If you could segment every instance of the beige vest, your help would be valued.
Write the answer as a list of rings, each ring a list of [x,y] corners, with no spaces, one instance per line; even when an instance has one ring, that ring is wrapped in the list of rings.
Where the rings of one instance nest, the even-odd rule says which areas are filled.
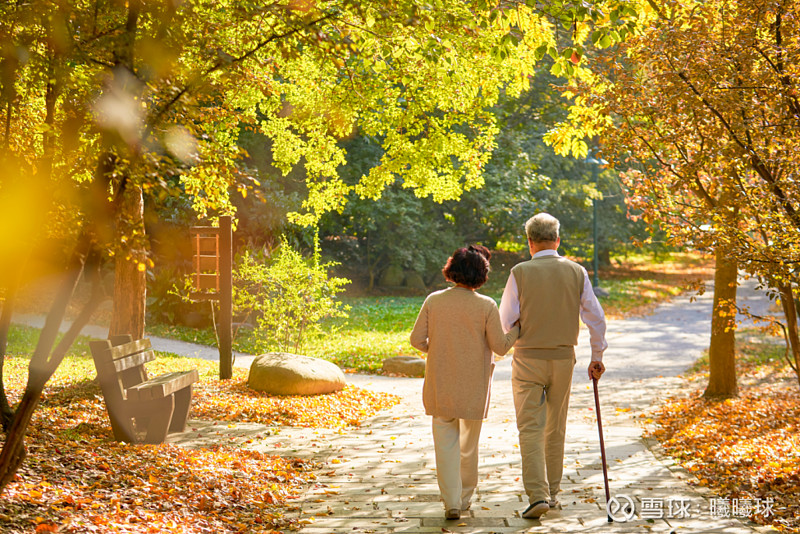
[[[574,347],[578,342],[580,302],[586,274],[582,267],[576,263],[560,256],[544,256],[518,264],[512,270],[518,289],[520,308],[520,335],[515,345],[514,358],[562,359],[574,357]]]

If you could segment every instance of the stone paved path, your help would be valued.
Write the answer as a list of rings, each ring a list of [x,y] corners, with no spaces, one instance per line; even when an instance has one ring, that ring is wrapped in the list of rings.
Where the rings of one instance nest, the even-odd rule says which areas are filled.
[[[711,494],[692,485],[693,477],[657,453],[656,443],[645,442],[637,416],[682,384],[677,376],[697,358],[708,343],[710,297],[710,292],[695,302],[680,297],[646,317],[609,323],[609,348],[605,358],[608,371],[600,383],[601,400],[612,495],[631,497],[637,514],[628,522],[607,523],[598,437],[591,384],[586,375],[588,339],[581,340],[574,380],[568,428],[561,510],[548,512],[541,520],[523,520],[518,513],[524,508],[510,381],[510,357],[498,362],[489,419],[484,423],[480,448],[480,482],[471,509],[458,521],[445,521],[436,482],[429,416],[425,417],[421,403],[421,379],[352,375],[350,381],[356,385],[400,395],[403,402],[357,429],[343,430],[281,429],[277,434],[257,439],[264,431],[259,425],[204,426],[174,441],[197,445],[205,441],[231,440],[268,452],[312,458],[324,463],[317,480],[291,513],[307,521],[304,534],[417,532],[422,533],[461,532],[511,533],[524,532],[748,533],[767,530],[739,518],[714,517],[710,512]],[[757,305],[765,301],[746,287],[740,297]],[[688,512],[681,512],[681,503],[688,504]]]
[[[489,419],[484,423],[480,447],[480,482],[471,508],[460,521],[445,521],[436,482],[429,416],[425,416],[421,404],[421,379],[350,375],[351,384],[397,394],[403,399],[399,405],[366,422],[361,428],[341,430],[279,428],[273,430],[257,424],[218,424],[200,421],[190,421],[191,431],[170,437],[172,443],[193,446],[227,443],[283,455],[293,455],[322,462],[317,480],[289,513],[305,521],[304,534],[353,533],[529,532],[742,533],[768,531],[740,518],[714,517],[709,508],[713,495],[692,485],[693,477],[659,454],[656,445],[643,439],[638,416],[681,385],[680,375],[700,354],[708,343],[710,292],[695,302],[680,297],[646,317],[609,323],[609,348],[604,359],[608,370],[599,384],[612,495],[631,497],[637,514],[627,522],[607,522],[593,394],[586,372],[589,350],[584,331],[579,347],[568,424],[561,510],[551,511],[540,520],[523,520],[518,514],[524,507],[510,383],[510,357],[498,362]],[[765,299],[747,287],[740,291],[740,299],[763,313]],[[173,342],[160,350],[189,354],[202,349]],[[240,355],[236,365],[249,366],[249,359]],[[213,359],[213,350],[196,355]]]

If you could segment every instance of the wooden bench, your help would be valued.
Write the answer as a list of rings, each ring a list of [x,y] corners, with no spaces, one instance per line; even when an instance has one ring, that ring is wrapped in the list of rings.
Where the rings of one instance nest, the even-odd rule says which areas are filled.
[[[148,379],[144,364],[155,359],[149,339],[134,341],[128,336],[114,336],[109,340],[91,342],[90,346],[99,381],[105,401],[115,439],[131,443],[163,443],[169,431],[179,432],[184,431],[190,408],[193,383],[199,380],[197,369],[181,372],[174,372]]]

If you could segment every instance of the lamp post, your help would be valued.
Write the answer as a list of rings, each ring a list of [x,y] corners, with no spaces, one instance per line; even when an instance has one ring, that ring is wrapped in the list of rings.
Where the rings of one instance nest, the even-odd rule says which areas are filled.
[[[597,199],[596,197],[592,199],[593,211],[593,290],[596,296],[608,296],[608,291],[599,287],[599,269],[598,246],[598,226]],[[596,187],[598,184],[598,176],[600,167],[609,164],[604,158],[597,159],[592,156],[591,151],[584,161],[591,166],[593,179]]]

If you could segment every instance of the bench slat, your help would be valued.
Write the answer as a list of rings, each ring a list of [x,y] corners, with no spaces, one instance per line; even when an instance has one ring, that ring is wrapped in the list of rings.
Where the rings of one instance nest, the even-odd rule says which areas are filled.
[[[188,371],[167,373],[126,389],[127,401],[142,401],[165,397],[198,381],[199,377],[196,368]]]
[[[150,339],[146,338],[139,340],[110,347],[110,354],[112,359],[116,360],[131,354],[142,352],[151,348]]]
[[[155,360],[155,353],[151,350],[129,355],[113,360],[113,365],[117,372],[122,372],[128,369],[144,365],[146,363]]]

